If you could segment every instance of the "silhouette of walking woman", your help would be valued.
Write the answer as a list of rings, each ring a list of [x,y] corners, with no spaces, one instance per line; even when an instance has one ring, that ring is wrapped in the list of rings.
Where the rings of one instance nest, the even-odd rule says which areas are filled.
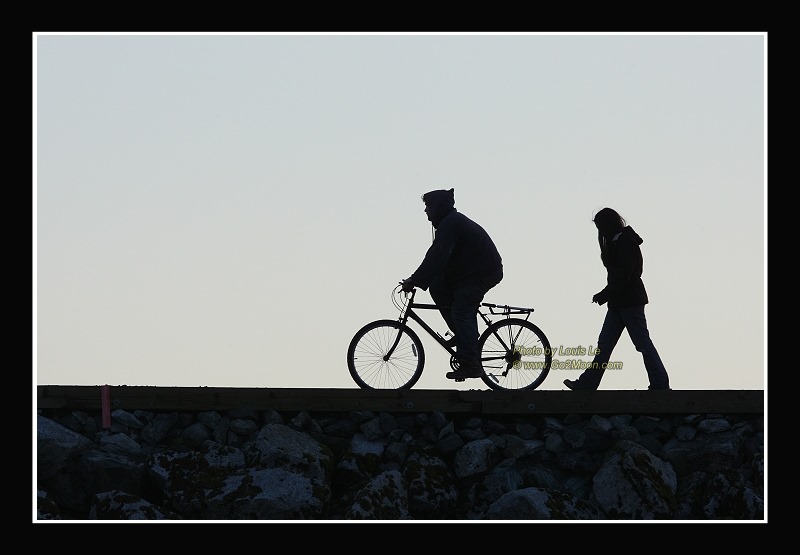
[[[564,383],[570,390],[597,390],[610,357],[622,333],[626,329],[637,351],[641,353],[649,380],[649,389],[670,389],[668,373],[650,336],[645,316],[645,306],[649,301],[642,279],[643,259],[640,246],[644,241],[616,211],[610,208],[603,208],[594,216],[593,221],[597,229],[602,262],[607,270],[607,285],[603,290],[593,296],[592,301],[602,305],[608,303],[607,312],[598,339],[598,351],[592,362],[577,380],[564,379]]]

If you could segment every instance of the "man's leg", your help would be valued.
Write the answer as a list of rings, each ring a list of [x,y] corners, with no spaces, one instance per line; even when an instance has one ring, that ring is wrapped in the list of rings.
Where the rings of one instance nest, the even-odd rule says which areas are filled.
[[[440,280],[434,281],[429,287],[429,292],[434,303],[438,306],[445,307],[439,310],[442,316],[451,332],[455,335],[450,341],[455,339],[456,343],[450,345],[458,348],[457,343],[456,331],[457,325],[453,320],[452,309],[456,289],[469,288],[475,287],[481,290],[480,297],[474,304],[474,313],[476,340],[476,352],[477,350],[477,308],[487,292],[503,280],[503,273],[501,268],[494,273],[480,279],[474,283],[455,287]]]
[[[440,282],[430,284],[429,291],[434,304],[443,308],[438,309],[448,327],[454,334],[456,331],[455,325],[451,313],[451,308],[453,301],[453,289]]]
[[[481,367],[480,356],[478,345],[478,331],[477,314],[478,308],[486,292],[483,285],[465,285],[457,288],[454,292],[451,311],[452,321],[457,343],[457,350],[460,368],[466,368],[477,369]]]
[[[644,305],[635,307],[620,309],[625,326],[636,349],[642,354],[649,381],[649,389],[670,389],[668,374],[656,348],[650,337],[645,315]]]

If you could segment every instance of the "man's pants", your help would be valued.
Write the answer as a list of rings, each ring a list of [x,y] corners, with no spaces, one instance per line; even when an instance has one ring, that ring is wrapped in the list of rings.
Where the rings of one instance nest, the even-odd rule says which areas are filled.
[[[477,368],[482,367],[478,345],[478,332],[477,311],[486,293],[502,280],[502,272],[483,278],[455,284],[435,283],[430,286],[430,293],[434,303],[440,307],[440,313],[451,331],[455,334],[460,368],[472,367]]]

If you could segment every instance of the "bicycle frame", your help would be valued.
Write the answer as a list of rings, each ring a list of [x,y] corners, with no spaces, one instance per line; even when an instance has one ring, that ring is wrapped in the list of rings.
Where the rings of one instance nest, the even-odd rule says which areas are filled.
[[[403,327],[408,327],[408,320],[411,319],[419,325],[444,349],[453,357],[457,359],[457,352],[447,344],[443,337],[430,326],[414,310],[439,310],[448,307],[425,303],[414,303],[416,289],[412,289],[408,297],[408,301],[398,320],[402,325],[392,346],[384,356],[384,360],[389,360],[399,342]],[[530,314],[535,310],[531,308],[517,307],[506,305],[498,305],[491,303],[481,303],[477,312],[487,327],[493,323],[486,314],[480,308],[487,307],[490,315],[502,315],[509,319],[511,314],[525,315],[525,320],[529,320]],[[511,349],[503,339],[495,334],[496,339],[507,349]],[[495,309],[500,309],[500,312],[495,312]]]

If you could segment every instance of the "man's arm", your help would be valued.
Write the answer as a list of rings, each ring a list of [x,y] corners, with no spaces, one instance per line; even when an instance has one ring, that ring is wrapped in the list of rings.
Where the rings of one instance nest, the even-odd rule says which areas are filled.
[[[429,248],[422,262],[415,272],[404,282],[404,290],[406,290],[405,283],[409,283],[408,291],[415,286],[427,291],[427,289],[434,277],[443,272],[451,256],[455,246],[457,235],[455,227],[455,221],[451,222],[447,222],[443,221],[436,233],[433,243]]]

